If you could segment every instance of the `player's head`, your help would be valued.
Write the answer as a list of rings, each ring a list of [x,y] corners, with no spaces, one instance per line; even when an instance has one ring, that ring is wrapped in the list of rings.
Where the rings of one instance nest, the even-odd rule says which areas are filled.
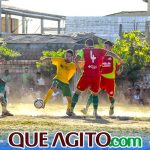
[[[104,44],[105,49],[111,51],[113,46],[113,43],[109,41],[106,41]]]
[[[68,49],[65,54],[65,59],[67,62],[71,62],[73,59],[73,54],[74,56],[73,50],[69,49]]]
[[[7,68],[4,73],[5,75],[9,75],[9,70]]]
[[[28,67],[25,67],[25,73],[28,73],[29,69]]]
[[[86,40],[85,43],[85,47],[94,47],[94,43],[93,39],[90,38]]]

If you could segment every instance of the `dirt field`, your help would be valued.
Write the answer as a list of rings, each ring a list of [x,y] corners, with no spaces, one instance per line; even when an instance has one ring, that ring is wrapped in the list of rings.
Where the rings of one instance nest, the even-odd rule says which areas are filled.
[[[148,106],[144,106],[131,105],[133,106],[126,105],[122,105],[116,104],[115,111],[115,115],[111,119],[108,115],[109,107],[108,105],[103,105],[99,107],[99,115],[102,115],[96,120],[92,115],[92,106],[90,107],[88,116],[81,115],[83,114],[79,111],[85,106],[80,104],[76,107],[75,111],[78,116],[71,118],[65,115],[66,104],[59,104],[61,105],[51,103],[47,105],[45,109],[38,110],[31,104],[14,103],[8,105],[9,110],[16,116],[10,117],[0,118],[0,142],[7,142],[8,134],[13,131],[46,131],[52,134],[58,131],[62,131],[65,133],[69,131],[96,131],[100,132],[105,130],[115,136],[124,136],[122,135],[131,136],[142,136],[144,143],[147,147],[150,147],[150,136],[149,138],[150,132],[150,111]]]
[[[38,110],[34,108],[35,107],[31,104],[9,104],[8,109],[15,115],[14,117],[10,117],[0,118],[1,135],[3,133],[4,133],[16,130],[23,131],[28,130],[32,131],[37,130],[43,130],[52,131],[54,132],[59,130],[64,131],[69,131],[73,130],[78,131],[84,130],[88,131],[91,130],[98,131],[105,130],[115,132],[127,131],[128,132],[150,132],[150,112],[149,107],[137,106],[131,106],[117,105],[115,108],[115,114],[111,119],[108,115],[109,106],[105,105],[106,106],[101,106],[100,105],[98,114],[102,116],[97,119],[95,119],[92,115],[92,105],[89,110],[89,114],[87,116],[81,115],[83,114],[79,111],[85,106],[83,105],[77,105],[75,111],[78,116],[73,118],[66,116],[65,112],[65,108],[66,108],[65,104],[60,106],[61,105],[52,104],[48,105],[45,109]]]

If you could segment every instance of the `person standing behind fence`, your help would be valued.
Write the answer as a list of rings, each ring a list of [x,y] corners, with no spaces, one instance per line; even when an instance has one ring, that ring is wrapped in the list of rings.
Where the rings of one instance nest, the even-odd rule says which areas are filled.
[[[7,94],[10,94],[11,86],[11,82],[13,79],[11,74],[10,74],[8,69],[6,69],[2,78],[7,84],[6,88]]]
[[[8,82],[12,81],[12,77],[11,74],[10,74],[8,69],[7,68],[4,72],[4,74],[2,78],[4,81],[8,83]]]
[[[21,75],[22,85],[24,88],[29,88],[33,82],[33,78],[31,74],[30,72],[29,74],[29,68],[27,67],[25,67],[25,72]]]
[[[22,96],[29,94],[31,90],[31,94],[32,93],[34,85],[34,80],[32,75],[29,71],[29,68],[27,67],[25,67],[25,71],[22,75],[21,73],[21,80],[22,86],[21,84],[22,89],[21,87],[22,91],[21,94],[22,92]]]

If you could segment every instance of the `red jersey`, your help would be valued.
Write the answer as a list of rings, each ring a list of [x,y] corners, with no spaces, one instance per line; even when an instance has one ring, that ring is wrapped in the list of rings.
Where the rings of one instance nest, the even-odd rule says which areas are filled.
[[[116,72],[120,64],[118,59],[115,58],[111,56],[105,56],[104,58],[103,56],[102,68],[101,72],[102,76],[106,77],[107,78],[115,78],[116,76]]]
[[[102,74],[107,74],[112,72],[113,70],[113,57],[111,56],[106,56],[103,58],[102,69]]]
[[[83,75],[90,76],[100,76],[101,72],[100,71],[100,65],[102,65],[102,61],[104,56],[105,56],[106,52],[104,49],[92,48],[85,48],[83,49],[84,53],[84,62],[85,60],[84,69]]]

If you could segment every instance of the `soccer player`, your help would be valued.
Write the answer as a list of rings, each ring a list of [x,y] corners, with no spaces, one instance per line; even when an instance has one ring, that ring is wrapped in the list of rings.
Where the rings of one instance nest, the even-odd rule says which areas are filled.
[[[97,106],[98,100],[98,99],[97,95],[99,91],[100,81],[100,69],[99,69],[102,62],[102,58],[104,57],[106,51],[104,49],[100,49],[94,48],[94,41],[91,39],[87,39],[85,43],[85,48],[79,51],[75,59],[75,62],[77,66],[78,71],[79,69],[78,62],[82,59],[80,58],[84,58],[85,63],[84,66],[83,70],[84,70],[82,75],[78,82],[77,87],[77,89],[75,93],[72,98],[71,109],[69,116],[74,116],[74,108],[78,100],[79,96],[81,92],[86,90],[86,89],[90,88],[91,91],[93,96],[93,104],[95,117],[97,117],[97,110],[98,104]]]
[[[118,56],[118,59],[108,54],[107,53],[103,59],[101,71],[101,78],[100,87],[101,89],[106,91],[109,96],[110,104],[111,102],[109,113],[109,115],[113,115],[114,113],[114,105],[115,101],[114,97],[115,89],[115,83],[116,73],[119,66],[119,65],[123,63],[122,58],[121,60]],[[87,102],[86,106],[87,107],[80,111],[84,114],[86,114],[90,105],[93,101],[92,95],[90,95]],[[104,44],[107,51],[111,51],[113,46],[113,45],[110,41],[106,41]]]
[[[7,109],[7,102],[6,89],[5,91],[6,86],[6,82],[4,80],[0,79],[0,101],[2,108],[2,117],[8,116],[12,116],[14,115],[10,113]]]
[[[49,99],[52,95],[54,91],[58,88],[62,90],[63,96],[65,96],[67,98],[68,104],[66,113],[67,115],[70,111],[71,103],[71,91],[69,85],[69,80],[72,78],[76,71],[76,67],[75,63],[72,62],[73,58],[73,51],[71,50],[67,50],[65,54],[65,58],[58,57],[57,59],[56,57],[50,58],[46,58],[41,61],[45,62],[50,61],[52,62],[52,64],[56,65],[57,69],[57,73],[52,82],[52,84],[50,88],[47,93],[47,94],[44,99],[44,107]]]

